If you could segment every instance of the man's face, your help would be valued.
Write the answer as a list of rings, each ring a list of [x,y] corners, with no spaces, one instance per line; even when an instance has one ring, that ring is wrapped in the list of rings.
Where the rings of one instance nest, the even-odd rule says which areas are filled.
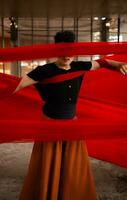
[[[64,56],[65,57],[60,57],[57,59],[57,63],[61,66],[69,66],[74,59],[74,57],[70,57]]]

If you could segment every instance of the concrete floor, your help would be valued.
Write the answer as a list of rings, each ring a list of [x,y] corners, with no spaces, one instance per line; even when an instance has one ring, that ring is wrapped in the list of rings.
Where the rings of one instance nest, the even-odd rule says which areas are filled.
[[[1,144],[0,147],[0,200],[18,200],[19,193],[21,189],[23,182],[25,174],[26,173],[32,148],[33,143],[25,143],[27,144],[21,143],[12,143],[10,144]],[[127,200],[127,170],[123,168],[114,165],[101,161],[91,158],[91,161],[93,172],[94,177],[99,200]]]

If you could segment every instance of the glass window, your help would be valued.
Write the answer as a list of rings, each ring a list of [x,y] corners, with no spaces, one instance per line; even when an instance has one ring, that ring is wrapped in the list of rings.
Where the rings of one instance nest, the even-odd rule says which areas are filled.
[[[120,17],[120,41],[127,41],[127,16],[125,15],[124,15]]]
[[[109,28],[108,42],[109,41],[110,41],[114,42],[112,41],[117,42],[118,40],[118,16],[110,16],[109,20],[107,21],[106,26],[110,27]]]
[[[118,15],[112,15],[107,17],[104,16],[100,17],[96,16],[90,17],[82,17],[76,18],[70,17],[64,18],[60,17],[54,18],[21,18],[17,19],[18,31],[18,45],[21,46],[38,44],[53,43],[54,41],[54,36],[57,31],[64,30],[71,30],[75,32],[76,36],[76,41],[83,42],[87,42],[94,41],[92,42],[105,41],[127,41],[127,19],[126,15],[122,15],[118,21]],[[0,47],[9,47],[14,46],[10,40],[10,26],[11,22],[9,18],[2,18],[0,21]],[[50,59],[48,60],[42,60],[24,61],[16,63],[15,64],[17,72],[22,72],[19,74],[23,75],[38,65],[47,62],[53,61],[56,59]],[[14,65],[10,63],[6,63],[0,62],[0,72],[13,73],[14,70],[12,70]],[[99,57],[98,55],[94,56],[79,56],[75,59],[82,60],[90,60]]]
[[[64,18],[63,23],[63,29],[66,30],[74,30],[74,18]]]
[[[79,18],[78,21],[78,41],[81,42],[90,42],[91,40],[91,19],[87,17],[83,17],[85,18]],[[87,61],[91,60],[91,57],[89,56],[78,56],[78,60]]]

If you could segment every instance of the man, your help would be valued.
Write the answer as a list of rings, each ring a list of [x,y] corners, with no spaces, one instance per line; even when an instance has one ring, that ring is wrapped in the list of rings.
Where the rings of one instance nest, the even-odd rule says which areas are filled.
[[[35,142],[32,153],[29,168],[20,197],[20,200],[95,200],[97,199],[89,161],[86,146],[84,141],[58,141],[56,142]],[[45,103],[42,109],[43,111],[43,118],[49,120],[60,119],[67,119],[76,120],[76,113],[75,109],[78,96],[84,74],[77,75],[76,77],[71,77],[65,80],[64,79],[60,80],[62,81],[50,82],[44,85],[43,80],[49,79],[56,76],[56,79],[62,75],[71,75],[77,72],[81,72],[91,70],[95,70],[101,67],[105,67],[111,69],[120,71],[123,75],[127,74],[127,66],[122,63],[110,60],[106,60],[100,59],[92,62],[74,61],[74,57],[63,56],[63,57],[57,58],[56,62],[49,63],[43,66],[39,66],[24,76],[14,92],[16,92],[21,89],[27,86],[34,84],[37,90]],[[62,42],[66,43],[75,41],[75,36],[73,32],[69,31],[62,31],[55,34],[55,43],[59,43]]]

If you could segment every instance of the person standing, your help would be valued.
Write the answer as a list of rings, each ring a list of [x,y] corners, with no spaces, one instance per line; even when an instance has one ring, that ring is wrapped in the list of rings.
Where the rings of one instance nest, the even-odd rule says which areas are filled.
[[[35,142],[33,148],[32,152],[29,166],[22,190],[20,194],[19,200],[97,200],[97,195],[95,189],[94,182],[92,174],[86,145],[84,140],[79,141],[65,141]],[[99,69],[101,67],[105,67],[111,69],[120,71],[123,75],[127,73],[127,66],[123,63],[118,62],[110,60],[105,60],[101,59],[94,61],[90,62],[80,61],[74,61],[74,57],[62,56],[64,57],[58,57],[55,62],[52,62],[36,68],[23,77],[16,89],[15,92],[23,88],[33,84],[41,97],[45,102],[44,106],[42,107],[43,119],[48,120],[60,120],[64,119],[69,120],[78,120],[76,114],[76,109],[75,109],[78,97],[84,74],[80,74],[79,76],[57,82],[44,84],[42,81],[49,78],[56,77],[63,75],[73,74],[73,72],[86,71]],[[75,34],[71,31],[61,31],[57,32],[54,38],[56,43],[64,43],[75,42]]]

